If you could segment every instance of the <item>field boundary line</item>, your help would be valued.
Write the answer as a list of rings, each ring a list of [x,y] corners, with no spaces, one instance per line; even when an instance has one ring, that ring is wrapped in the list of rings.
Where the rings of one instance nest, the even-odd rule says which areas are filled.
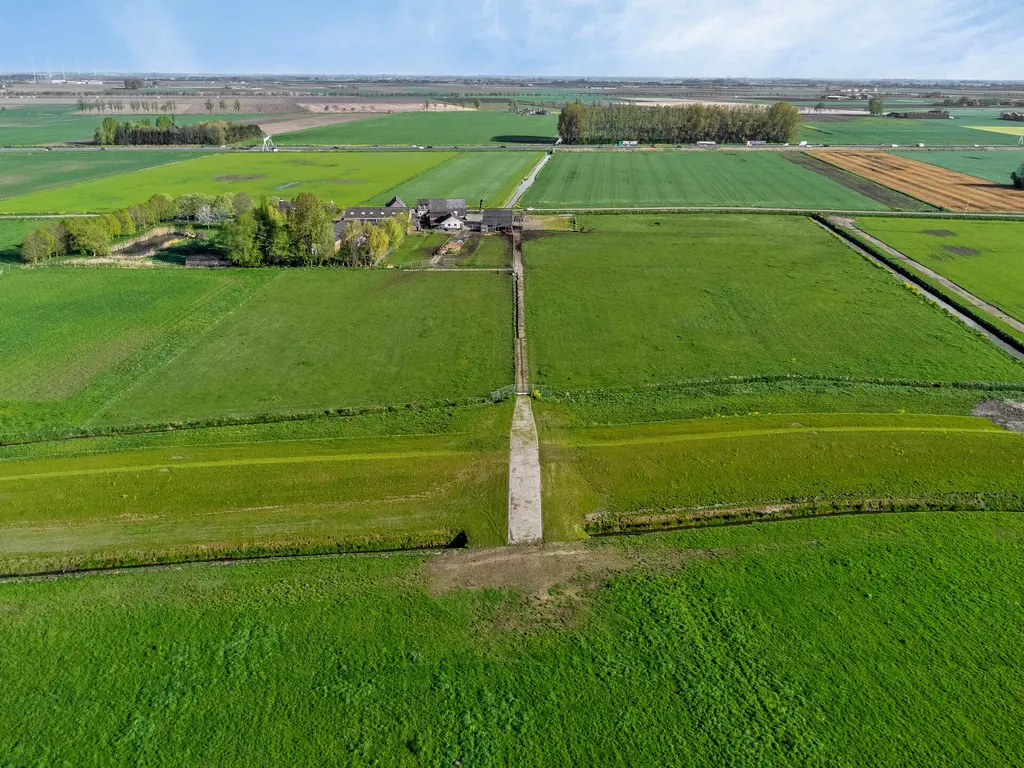
[[[688,434],[680,434],[619,440],[573,442],[573,446],[585,448],[609,448],[681,442],[697,442],[724,439],[738,439],[748,437],[759,437],[794,434],[891,433],[983,434],[1003,437],[1007,436],[1020,437],[1019,433],[996,428],[928,427],[868,426],[851,426],[849,427],[819,427],[783,428],[714,433]]]
[[[253,466],[266,466],[321,463],[338,463],[362,461],[391,461],[421,458],[451,458],[461,456],[476,455],[474,451],[437,450],[433,451],[410,451],[370,454],[325,454],[289,457],[269,457],[246,459],[229,459],[193,462],[171,462],[160,464],[97,468],[15,475],[0,475],[0,483],[31,480],[158,472],[162,470],[202,469]]]

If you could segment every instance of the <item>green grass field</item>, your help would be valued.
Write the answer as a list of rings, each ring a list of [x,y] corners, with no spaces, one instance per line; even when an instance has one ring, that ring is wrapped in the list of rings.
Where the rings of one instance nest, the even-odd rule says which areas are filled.
[[[953,221],[937,219],[898,219],[866,217],[856,222],[861,228],[1015,318],[1024,322],[1024,253],[1021,248],[1024,241],[1024,223],[1010,222]]]
[[[261,563],[235,567],[197,567],[5,586],[0,595],[0,667],[9,706],[0,722],[0,750],[13,765],[162,764],[170,754],[178,766],[278,764],[415,765],[732,765],[736,766],[1011,765],[1024,748],[1020,722],[1024,649],[1021,643],[1024,521],[1019,514],[979,513],[846,518],[676,533],[582,545],[557,559],[533,553],[414,555]]]
[[[332,408],[432,402],[484,397],[512,382],[511,278],[489,274],[411,274],[394,271],[281,271],[259,295],[230,314],[216,328],[168,364],[151,372],[95,418],[101,423],[117,424],[267,413],[294,413]]]
[[[360,204],[454,157],[448,153],[341,153],[279,154],[251,152],[215,155],[51,189],[0,201],[0,213],[67,213],[104,211],[138,203],[159,192],[175,196],[191,192],[212,194],[245,192],[257,196],[293,198],[301,192],[313,192],[341,207]]]
[[[639,518],[647,525],[672,524],[707,507],[744,508],[782,503],[813,502],[820,505],[846,501],[946,501],[954,495],[998,494],[1002,504],[1024,509],[1024,436],[1004,430],[986,419],[946,415],[836,414],[791,413],[777,416],[742,417],[545,431],[545,528],[552,538],[580,537],[586,515],[609,526]]]
[[[0,198],[19,196],[46,189],[182,161],[195,158],[196,154],[177,151],[131,152],[46,152],[27,154],[0,154]]]
[[[910,159],[938,166],[943,168],[1001,184],[1012,185],[1010,174],[1018,170],[1024,161],[1024,151],[1014,151],[1001,150],[982,152],[955,152],[951,151],[933,152],[909,152],[900,154]]]
[[[888,209],[884,206],[831,180],[770,153],[680,152],[569,152],[555,154],[521,202],[522,207],[550,208],[573,207],[662,207],[709,206],[851,210],[868,211]]]
[[[977,128],[996,128],[1012,125],[989,113],[983,113],[958,115],[955,120],[906,120],[890,118],[863,117],[841,122],[816,122],[812,119],[803,123],[799,132],[799,139],[815,144],[845,145],[850,144],[899,144],[904,145],[922,143],[929,145],[1011,145],[1017,143],[1018,137]]]
[[[533,152],[480,152],[458,154],[416,176],[374,196],[368,203],[380,205],[386,204],[394,195],[401,197],[407,205],[414,206],[418,198],[464,198],[472,209],[482,200],[487,207],[504,207],[522,180],[526,178],[544,155]]]
[[[0,219],[0,264],[20,262],[21,258],[20,254],[21,244],[26,234],[39,228],[43,222],[31,219]]]
[[[0,448],[0,573],[22,573],[74,568],[300,552],[307,553],[446,544],[465,531],[472,546],[503,544],[506,525],[508,406],[313,420]]]
[[[80,113],[74,105],[46,105],[29,107],[10,108],[0,114],[0,146],[35,146],[92,141],[96,127],[109,115]],[[188,125],[211,120],[236,121],[252,119],[252,115],[231,114],[177,115],[174,119],[180,125]],[[130,112],[123,115],[119,114],[114,117],[119,120],[157,119],[156,115],[134,115]]]
[[[532,382],[559,390],[605,389],[727,377],[794,374],[871,379],[908,379],[930,381],[1023,381],[1023,366],[842,245],[832,236],[802,217],[670,215],[658,216],[581,216],[581,226],[596,228],[596,234],[549,235],[526,243],[526,300]]]
[[[314,128],[274,137],[275,143],[282,146],[341,145],[364,145],[403,146],[407,145],[466,146],[528,144],[553,144],[557,134],[557,116],[526,116],[497,111],[403,113]]]

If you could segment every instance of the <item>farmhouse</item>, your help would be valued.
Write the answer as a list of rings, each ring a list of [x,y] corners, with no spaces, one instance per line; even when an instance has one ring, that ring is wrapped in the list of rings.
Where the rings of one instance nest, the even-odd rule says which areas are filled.
[[[468,213],[466,199],[421,199],[417,201],[415,212],[415,221],[421,229],[436,229],[452,215],[464,224]]]
[[[466,229],[466,223],[464,218],[460,218],[456,213],[449,213],[436,223],[436,225],[432,228],[444,231],[461,231]]]

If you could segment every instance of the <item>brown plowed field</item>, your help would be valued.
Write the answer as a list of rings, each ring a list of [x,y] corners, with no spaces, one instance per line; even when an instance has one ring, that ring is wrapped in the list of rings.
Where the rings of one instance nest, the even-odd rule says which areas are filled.
[[[838,151],[815,151],[808,154],[832,165],[916,198],[951,211],[1014,213],[1024,211],[1024,191],[887,153]]]

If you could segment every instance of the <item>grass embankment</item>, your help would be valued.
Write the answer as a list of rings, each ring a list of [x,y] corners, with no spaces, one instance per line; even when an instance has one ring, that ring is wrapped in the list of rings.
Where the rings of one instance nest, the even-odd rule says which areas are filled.
[[[807,219],[797,217],[664,215],[658,216],[598,216],[582,219],[582,226],[597,228],[595,234],[545,235],[524,245],[528,271],[526,306],[533,385],[546,385],[557,391],[634,388],[673,382],[744,376],[804,375],[879,380],[1024,382],[1024,366],[856,254]]]
[[[653,529],[685,525],[707,525],[770,515],[817,514],[848,510],[901,508],[1024,509],[1024,438],[984,419],[943,415],[853,414],[792,414],[727,418],[653,424],[545,430],[545,529],[559,538],[590,532]],[[554,406],[541,423],[558,423],[559,409]]]
[[[276,143],[282,146],[341,145],[367,145],[397,146],[420,145],[455,146],[530,144],[553,144],[557,134],[557,116],[525,116],[505,112],[485,111],[403,113],[314,128],[273,137]]]
[[[603,542],[562,558],[515,553],[505,562],[467,556],[366,558],[264,563],[229,568],[202,567],[7,586],[0,593],[0,666],[8,708],[0,723],[0,751],[14,764],[105,762],[112,765],[163,764],[171,754],[176,766],[343,762],[353,765],[765,765],[814,766],[1012,764],[1024,748],[1020,722],[1024,649],[1021,643],[1024,520],[1018,515],[983,513],[850,518],[698,531]]]
[[[886,206],[814,172],[798,166],[773,153],[683,152],[595,152],[560,152],[547,164],[521,202],[522,207],[551,208],[594,207],[738,207],[848,210],[860,211],[889,210]]]
[[[1024,222],[992,222],[915,219],[894,219],[869,217],[857,221],[858,227],[1016,319],[1024,323],[1024,255],[1020,249],[1024,239]],[[994,318],[1008,332],[1024,344],[1024,334]],[[949,292],[930,278],[924,278],[944,294]]]
[[[418,198],[465,198],[470,209],[476,209],[481,200],[486,207],[504,207],[522,180],[526,178],[544,155],[534,152],[481,152],[477,153],[460,153],[416,177],[378,194],[370,200],[371,204],[384,205],[397,195],[409,206],[415,206]]]
[[[0,303],[0,336],[7,354],[0,375],[0,442],[133,425],[192,421],[202,423],[358,407],[416,404],[480,399],[512,380],[511,284],[508,276],[481,274],[444,275],[332,270],[187,271],[181,270],[16,270],[5,276]]]
[[[188,193],[216,194],[245,192],[254,197],[260,196],[292,198],[303,192],[311,192],[342,207],[359,204],[453,157],[450,153],[281,153],[239,152],[196,158],[172,164],[41,191],[0,201],[0,213],[64,213],[101,212],[135,204],[158,192],[176,196]]]
[[[233,427],[0,447],[0,574],[296,553],[303,554],[446,545],[464,533],[472,546],[502,545],[506,526],[508,406],[489,406]]]

